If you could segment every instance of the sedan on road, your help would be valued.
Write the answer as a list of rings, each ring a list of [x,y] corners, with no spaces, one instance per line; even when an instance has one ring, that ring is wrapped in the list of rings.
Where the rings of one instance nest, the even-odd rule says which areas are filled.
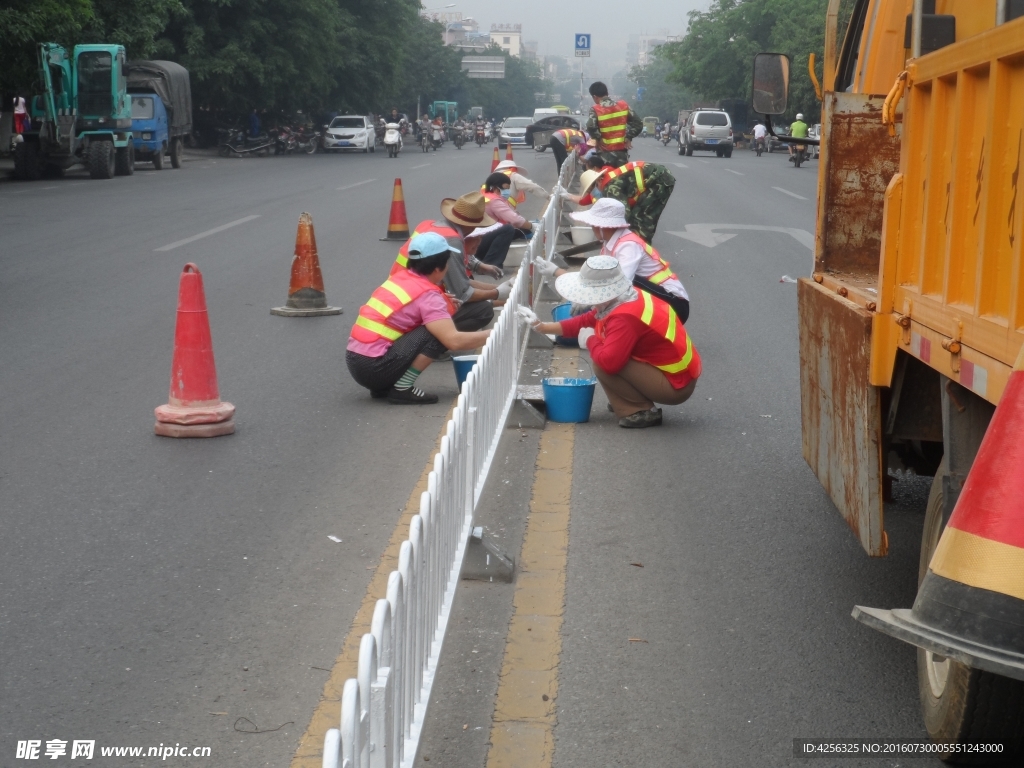
[[[527,126],[525,134],[525,143],[539,152],[543,152],[548,147],[551,136],[555,131],[567,128],[581,130],[579,118],[559,114],[545,117]]]
[[[521,146],[526,144],[526,129],[532,122],[531,117],[509,117],[502,124],[499,131],[499,148],[504,149],[508,144]]]
[[[323,147],[324,151],[360,150],[364,152],[374,152],[375,132],[369,117],[348,115],[335,117],[325,129],[323,140]]]

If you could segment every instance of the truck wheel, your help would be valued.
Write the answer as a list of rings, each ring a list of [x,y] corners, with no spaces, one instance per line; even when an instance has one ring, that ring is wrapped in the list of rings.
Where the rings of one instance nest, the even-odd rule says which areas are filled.
[[[115,149],[115,166],[116,174],[122,176],[134,175],[134,145],[130,142],[126,147]]]
[[[170,147],[170,158],[172,167],[176,169],[180,169],[182,164],[183,149],[181,137],[177,137],[172,140]]]
[[[1024,744],[1024,683],[970,667],[919,648],[917,652],[918,683],[924,722],[930,737],[938,743],[952,743],[1001,741],[1008,752],[1013,752]],[[923,530],[919,564],[919,584],[923,581],[945,525],[942,487],[948,463],[943,459],[934,477],[928,501]],[[945,761],[960,764],[972,764],[972,755],[939,755]],[[992,755],[977,755],[982,760]]]
[[[115,171],[115,154],[113,142],[108,141],[95,141],[88,146],[88,164],[91,177],[95,179],[108,179],[113,178]]]
[[[156,170],[162,170],[164,167],[164,147],[161,146],[154,152],[152,160],[153,165]]]

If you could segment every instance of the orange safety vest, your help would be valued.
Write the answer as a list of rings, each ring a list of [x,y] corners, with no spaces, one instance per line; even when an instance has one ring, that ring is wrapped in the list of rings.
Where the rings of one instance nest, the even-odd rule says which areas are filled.
[[[436,222],[429,220],[423,220],[413,229],[412,236],[430,232],[434,232],[446,238],[454,238],[459,239],[459,234],[445,222]],[[403,271],[408,267],[408,249],[412,238],[410,237],[399,250],[398,255],[391,269],[390,274],[392,277],[396,272]]]
[[[508,196],[507,201],[512,208],[515,209],[519,202],[525,202],[525,192],[520,191],[516,197]],[[514,171],[510,169],[504,169],[499,172],[505,175],[511,179],[511,176]],[[486,184],[483,184],[480,191],[486,194]]]
[[[652,283],[659,285],[672,278],[678,279],[668,262],[664,260],[654,248],[635,232],[630,231],[620,237],[616,244],[616,249],[621,243],[633,242],[641,245],[648,256],[660,266],[659,270],[648,277],[644,278]],[[614,250],[612,254],[614,257]]]
[[[418,297],[429,291],[435,291],[443,295],[441,287],[430,282],[427,278],[408,269],[404,269],[393,275],[374,291],[367,303],[360,308],[358,316],[352,329],[351,336],[358,341],[365,343],[374,343],[383,338],[393,342],[417,326],[400,327],[391,320],[394,313],[413,302]]]
[[[634,207],[639,198],[646,190],[645,182],[642,169],[646,166],[644,161],[631,162],[628,163],[606,173],[598,183],[602,192],[608,184],[615,179],[631,172],[634,174],[637,189],[635,194],[626,200],[628,207]]]
[[[657,354],[646,358],[632,356],[638,361],[648,363],[669,374],[673,374],[688,370],[693,362],[694,356],[694,347],[688,336],[684,326],[679,320],[674,309],[667,303],[640,289],[636,289],[638,294],[637,299],[620,305],[614,308],[607,317],[598,320],[595,326],[595,334],[601,339],[605,339],[605,324],[608,318],[615,314],[626,314],[636,317],[667,340],[671,346],[667,346]]]
[[[564,143],[565,148],[567,152],[572,152],[576,145],[571,143],[571,139],[575,137],[581,137],[585,145],[587,136],[584,132],[575,129],[567,128],[552,133],[553,137],[558,137],[560,142]]]
[[[599,135],[597,139],[597,149],[612,152],[625,150],[625,146],[629,109],[627,102],[621,100],[608,107],[597,105],[593,107],[596,116]]]

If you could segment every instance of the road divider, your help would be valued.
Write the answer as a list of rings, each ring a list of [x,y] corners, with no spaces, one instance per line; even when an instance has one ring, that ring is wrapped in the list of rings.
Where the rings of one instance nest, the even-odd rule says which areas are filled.
[[[166,252],[202,239],[219,233],[226,230],[249,222],[259,218],[259,215],[250,215],[192,236],[155,249],[155,252]]]

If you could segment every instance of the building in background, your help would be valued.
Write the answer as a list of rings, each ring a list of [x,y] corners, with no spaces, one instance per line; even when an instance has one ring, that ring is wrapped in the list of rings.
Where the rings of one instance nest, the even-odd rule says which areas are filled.
[[[538,57],[537,55],[538,45],[538,41],[523,41],[522,46],[522,60],[531,60],[536,61]]]
[[[479,37],[479,26],[477,21],[471,18],[461,18],[461,14],[458,14],[459,18],[453,19],[449,21],[441,21],[445,24],[445,28],[442,34],[445,45],[455,45]]]
[[[670,34],[668,29],[661,29],[652,34],[633,34],[629,36],[626,49],[626,65],[627,69],[634,66],[647,66],[650,62],[654,49],[663,44],[680,40],[682,36]]]
[[[522,24],[491,24],[489,37],[491,43],[495,44],[512,56],[517,57],[521,57],[523,48],[522,43]]]

